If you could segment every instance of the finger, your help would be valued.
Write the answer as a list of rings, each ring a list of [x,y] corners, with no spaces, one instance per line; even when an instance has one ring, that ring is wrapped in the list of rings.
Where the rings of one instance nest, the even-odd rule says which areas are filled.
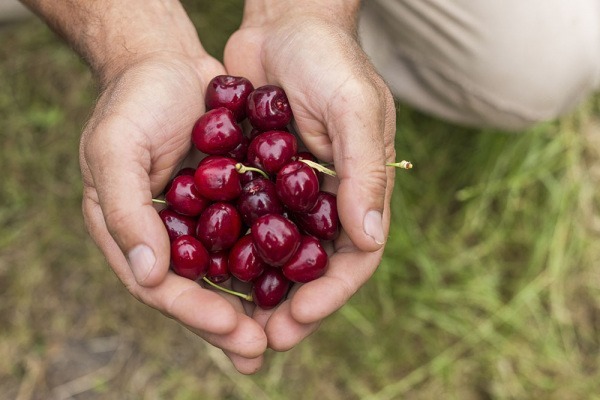
[[[343,88],[330,108],[330,115],[325,116],[327,121],[331,121],[328,127],[332,141],[335,168],[340,182],[337,195],[340,220],[342,225],[355,246],[364,251],[375,251],[380,249],[385,242],[387,229],[383,216],[385,206],[388,181],[386,166],[386,137],[385,132],[387,121],[385,102],[375,87],[361,82],[354,81]]]
[[[225,299],[216,293],[202,288],[195,282],[169,273],[159,285],[151,288],[146,288],[138,285],[125,257],[110,234],[108,233],[100,206],[88,196],[84,196],[83,212],[88,230],[99,248],[103,253],[114,272],[132,294],[142,302],[154,308],[196,330],[214,334],[226,334],[235,330],[238,323],[237,313],[234,307]]]
[[[237,324],[234,330],[228,333],[224,334],[213,333],[196,329],[192,327],[188,326],[189,329],[212,345],[221,349],[231,358],[231,355],[235,355],[236,359],[255,359],[259,357],[266,351],[267,345],[267,339],[265,333],[258,324],[245,314],[237,313]]]
[[[93,183],[107,228],[120,250],[125,256],[138,284],[149,287],[157,285],[165,276],[169,266],[169,240],[163,224],[152,204],[152,196],[149,177],[150,163],[150,145],[144,142],[144,136],[140,134],[136,135],[135,127],[118,119],[114,119],[96,126],[95,132],[89,136],[84,149],[86,161],[92,174]]]
[[[255,358],[247,358],[240,356],[236,354],[225,351],[225,354],[230,360],[238,372],[246,375],[250,375],[255,373],[259,371],[263,365],[264,357],[263,355]]]
[[[317,322],[328,316],[343,306],[354,294],[372,275],[376,269],[382,257],[383,250],[372,252],[363,252],[353,247],[344,232],[338,240],[336,252],[330,257],[328,269],[324,276],[301,286],[291,300],[291,309],[290,316],[300,324],[309,324]]]
[[[291,300],[286,300],[271,314],[267,321],[265,328],[265,332],[267,336],[269,348],[278,351],[287,351],[291,349],[319,328],[320,321],[307,324],[299,323],[291,314]]]

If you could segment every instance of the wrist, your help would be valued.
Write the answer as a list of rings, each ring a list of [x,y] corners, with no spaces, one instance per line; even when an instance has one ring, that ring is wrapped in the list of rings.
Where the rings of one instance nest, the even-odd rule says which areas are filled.
[[[305,17],[309,17],[320,20],[340,26],[347,30],[355,31],[357,26],[357,19],[360,6],[360,0],[307,0],[303,1],[291,0],[245,0],[244,13],[242,27],[258,27],[284,20],[291,18]]]
[[[130,66],[158,56],[164,53],[165,57],[194,60],[206,56],[198,38],[196,31],[179,1],[175,0],[150,1],[144,0],[108,0],[101,2],[92,2],[85,0],[58,1],[54,0],[21,0],[42,18],[59,35],[64,38],[89,65],[102,86]]]

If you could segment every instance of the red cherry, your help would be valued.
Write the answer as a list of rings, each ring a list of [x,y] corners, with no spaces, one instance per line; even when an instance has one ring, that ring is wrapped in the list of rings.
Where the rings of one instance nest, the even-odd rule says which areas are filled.
[[[237,162],[233,158],[218,156],[208,156],[199,163],[194,176],[194,181],[200,195],[210,200],[217,201],[228,201],[236,198],[241,194],[241,189],[240,175],[236,169]]]
[[[340,223],[337,209],[336,196],[330,192],[320,191],[315,204],[311,210],[305,213],[297,213],[293,215],[293,219],[303,231],[320,239],[327,241],[336,239],[339,233],[339,229]]]
[[[242,121],[246,115],[246,104],[248,96],[254,89],[250,81],[243,77],[239,77],[228,75],[220,75],[213,78],[209,83],[205,96],[205,102],[207,109],[215,109],[220,107],[224,107],[231,110],[237,122]]]
[[[196,235],[198,238],[210,252],[214,252],[229,249],[235,244],[240,235],[242,225],[241,218],[235,207],[228,203],[218,202],[212,204],[206,208],[199,218],[196,229]]]
[[[319,192],[319,184],[317,176],[313,169],[306,164],[300,161],[291,161],[281,168],[277,174],[276,181],[276,190],[278,196],[288,209],[294,212],[304,212],[308,211],[315,205]]]
[[[267,267],[261,275],[253,281],[252,297],[257,306],[263,309],[271,309],[278,305],[285,297],[291,285],[290,281],[284,276],[279,268]]]
[[[198,150],[207,154],[218,155],[222,155],[236,148],[242,140],[243,134],[242,129],[237,124],[231,111],[223,107],[220,107],[207,112],[200,117],[195,124],[192,131],[192,141]]]
[[[165,197],[166,204],[175,211],[181,214],[191,216],[197,216],[208,206],[209,201],[200,195],[194,183],[194,177],[189,175],[180,175],[174,179],[169,191],[166,192]]]
[[[227,251],[221,251],[219,252],[209,253],[209,264],[208,269],[205,277],[215,283],[220,283],[224,282],[230,278],[230,275],[228,265],[228,259],[229,255]]]
[[[234,149],[229,152],[225,155],[236,160],[237,161],[242,162],[246,160],[247,151],[250,141],[246,136],[243,136],[242,140],[238,146]]]
[[[244,222],[249,226],[260,216],[268,214],[283,214],[283,207],[276,193],[275,184],[268,179],[260,177],[253,180],[248,183],[242,188],[242,192],[237,201],[237,208],[241,215]]]
[[[165,226],[171,242],[183,235],[193,235],[195,232],[197,219],[189,216],[185,216],[174,211],[168,208],[164,208],[158,213]]]
[[[258,255],[251,235],[246,235],[239,239],[230,251],[228,261],[230,274],[241,281],[248,282],[259,276],[262,273],[266,266]]]
[[[297,140],[295,136],[288,132],[275,130],[262,133],[252,140],[248,148],[247,159],[249,164],[264,171],[268,174],[274,174],[287,163],[290,161],[297,151]]]
[[[325,273],[328,263],[328,257],[319,240],[312,236],[304,235],[302,239],[301,243],[298,249],[295,253],[282,268],[283,274],[290,280],[294,282],[305,283],[321,277]]]
[[[171,186],[174,179],[179,176],[184,175],[188,175],[193,176],[195,173],[195,168],[187,167],[179,170],[170,180],[163,191],[164,193],[168,192]]]
[[[292,112],[287,96],[282,88],[274,85],[266,85],[256,89],[250,93],[247,99],[247,104],[246,115],[252,126],[260,130],[264,131],[283,128],[291,122]]]
[[[171,247],[171,267],[175,273],[181,276],[192,280],[196,280],[204,277],[208,269],[209,261],[209,256],[207,251],[204,247],[201,242],[192,236],[184,235],[172,242]]]
[[[267,214],[256,219],[251,228],[252,235],[258,255],[268,264],[274,266],[281,266],[289,260],[297,249],[300,243],[300,234],[293,222],[280,215],[274,214]]]
[[[316,156],[311,153],[307,151],[300,151],[292,158],[294,161],[303,160],[308,160],[313,162],[318,163],[319,161]],[[319,171],[315,171],[316,174],[318,178],[319,183],[322,184],[323,181],[325,176],[323,172]]]

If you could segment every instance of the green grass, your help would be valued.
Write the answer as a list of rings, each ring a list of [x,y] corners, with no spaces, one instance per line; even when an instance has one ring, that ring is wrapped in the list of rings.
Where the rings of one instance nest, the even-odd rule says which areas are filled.
[[[399,156],[415,162],[414,170],[398,173],[393,203],[393,226],[385,257],[374,278],[340,311],[325,321],[319,331],[288,353],[268,353],[264,370],[252,377],[238,375],[219,351],[205,344],[171,321],[135,301],[116,279],[85,232],[80,210],[81,186],[77,158],[78,137],[96,94],[87,68],[38,21],[0,27],[0,227],[0,399],[45,399],[70,393],[77,399],[433,399],[600,399],[600,276],[597,266],[600,256],[600,204],[596,191],[600,177],[600,99],[592,99],[569,117],[517,134],[459,128],[401,107],[398,116],[397,148]],[[220,57],[225,37],[240,19],[233,2],[206,2],[191,9],[209,51]],[[212,15],[230,16],[216,24]]]

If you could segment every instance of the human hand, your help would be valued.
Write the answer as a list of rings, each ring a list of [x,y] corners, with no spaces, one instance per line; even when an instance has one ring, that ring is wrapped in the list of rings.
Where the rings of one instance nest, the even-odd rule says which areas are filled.
[[[265,1],[247,1],[242,26],[228,41],[225,51],[225,66],[229,74],[248,77],[256,87],[269,83],[281,86],[286,92],[293,111],[297,129],[306,147],[321,160],[334,163],[339,182],[328,182],[328,190],[337,192],[338,210],[344,230],[335,242],[327,273],[319,279],[294,288],[288,299],[275,309],[267,311],[256,308],[252,317],[265,329],[269,347],[278,350],[290,349],[315,330],[321,320],[342,306],[375,271],[381,259],[390,221],[390,201],[394,180],[393,170],[386,170],[385,163],[394,161],[395,108],[391,93],[358,44],[355,29],[356,1],[331,2],[325,7],[322,2],[277,1],[267,6]]]
[[[256,371],[262,363],[262,354],[266,347],[266,338],[262,328],[245,313],[239,300],[201,287],[197,283],[168,271],[170,250],[167,232],[152,203],[191,149],[190,134],[195,121],[204,111],[204,92],[210,78],[225,73],[222,65],[207,55],[194,60],[175,54],[160,53],[126,66],[117,75],[106,80],[105,87],[81,139],[80,159],[84,183],[83,211],[89,232],[106,257],[111,267],[130,292],[142,302],[175,319],[202,338],[223,350],[240,372],[249,373]]]

